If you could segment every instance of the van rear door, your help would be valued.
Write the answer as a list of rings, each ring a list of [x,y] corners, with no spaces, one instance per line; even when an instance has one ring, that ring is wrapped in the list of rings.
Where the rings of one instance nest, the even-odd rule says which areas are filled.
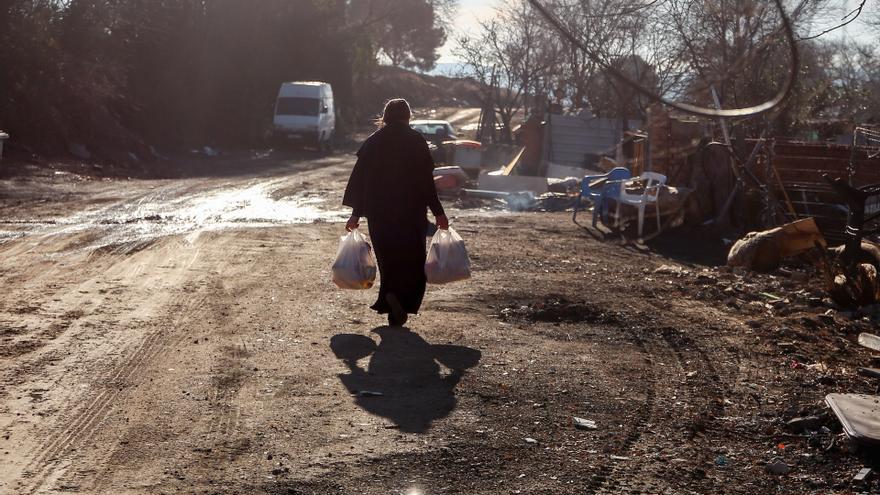
[[[274,121],[276,135],[300,138],[312,140],[317,138],[322,105],[320,98],[305,96],[279,96],[276,102]]]
[[[322,109],[322,104],[321,100],[316,98],[283,96],[278,98],[276,105],[276,116],[300,116],[317,117]]]

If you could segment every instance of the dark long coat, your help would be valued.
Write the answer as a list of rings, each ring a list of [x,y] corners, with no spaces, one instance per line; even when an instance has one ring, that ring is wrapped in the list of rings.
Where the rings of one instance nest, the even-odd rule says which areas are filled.
[[[402,123],[391,123],[375,132],[363,144],[357,154],[358,158],[345,191],[343,204],[353,209],[353,215],[367,218],[370,234],[380,271],[380,288],[377,302],[370,307],[383,315],[391,311],[385,299],[386,294],[393,293],[407,312],[413,314],[418,313],[425,291],[425,236],[427,228],[426,209],[430,209],[435,216],[443,215],[444,211],[437,195],[433,180],[434,163],[425,140],[421,134]]]

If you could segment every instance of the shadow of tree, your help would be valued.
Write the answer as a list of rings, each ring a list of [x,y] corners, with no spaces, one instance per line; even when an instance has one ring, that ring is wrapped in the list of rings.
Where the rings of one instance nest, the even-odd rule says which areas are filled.
[[[339,334],[331,337],[330,346],[337,358],[343,361],[349,369],[349,373],[339,375],[340,380],[353,395],[357,405],[369,413],[387,418],[396,424],[402,432],[423,433],[429,429],[433,421],[446,416],[456,407],[457,401],[454,394],[454,389],[468,368],[475,366],[481,358],[480,351],[463,346],[430,344],[417,334],[406,328],[394,327],[378,327],[372,330],[381,337],[379,343],[364,335],[350,334]],[[361,367],[358,361],[370,357],[369,363],[366,368]],[[440,364],[451,370],[447,374]]]

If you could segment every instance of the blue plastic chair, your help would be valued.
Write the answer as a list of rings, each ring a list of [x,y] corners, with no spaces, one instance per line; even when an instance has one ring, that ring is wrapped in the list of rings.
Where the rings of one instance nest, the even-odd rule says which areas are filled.
[[[574,206],[573,220],[576,224],[576,218],[580,207],[581,199],[585,197],[594,204],[592,225],[595,229],[600,214],[605,224],[608,220],[608,209],[607,200],[617,198],[619,194],[621,185],[621,181],[632,178],[629,170],[623,167],[616,167],[604,175],[584,176],[581,187],[581,194]],[[590,188],[590,184],[601,179],[606,179],[604,183]]]

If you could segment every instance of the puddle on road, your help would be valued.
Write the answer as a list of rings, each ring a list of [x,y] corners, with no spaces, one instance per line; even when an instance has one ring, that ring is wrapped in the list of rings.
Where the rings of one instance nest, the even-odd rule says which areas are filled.
[[[51,242],[55,235],[74,235],[89,231],[88,241],[62,250],[67,251],[71,249],[120,253],[132,252],[144,248],[158,238],[174,235],[183,235],[185,240],[192,243],[203,232],[240,228],[259,228],[319,222],[344,222],[350,214],[350,209],[328,204],[326,193],[320,194],[306,190],[291,192],[290,181],[283,179],[256,179],[246,183],[209,184],[191,181],[166,182],[121,201],[108,202],[95,200],[91,209],[56,218],[24,219],[0,219],[0,244],[32,236],[36,243]],[[489,218],[510,215],[510,211],[499,205],[478,207],[450,204],[448,209],[460,218],[473,217]]]
[[[347,210],[327,208],[323,197],[306,192],[273,199],[273,193],[282,186],[283,179],[253,183],[242,186],[191,191],[192,186],[178,185],[157,188],[138,197],[65,217],[37,222],[0,222],[0,243],[30,235],[71,234],[93,229],[103,231],[101,236],[87,248],[94,249],[117,245],[140,245],[160,237],[236,228],[252,228],[309,223],[325,221],[330,222],[344,221],[348,216]]]

